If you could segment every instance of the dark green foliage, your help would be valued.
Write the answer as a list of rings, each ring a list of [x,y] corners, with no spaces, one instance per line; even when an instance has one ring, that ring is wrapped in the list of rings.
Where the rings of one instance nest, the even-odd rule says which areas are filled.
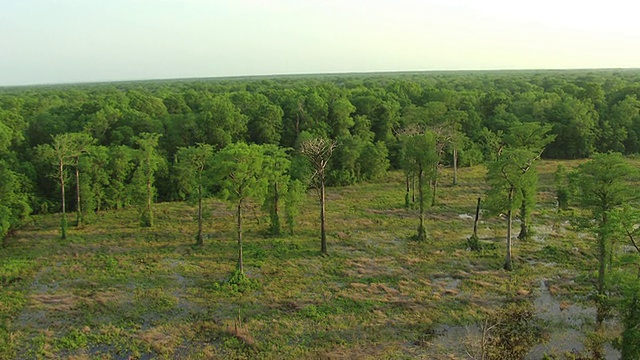
[[[625,360],[630,359],[636,359],[640,358],[640,293],[636,293],[628,297],[630,298],[625,301],[622,311],[622,318],[623,330],[619,345],[621,353],[621,359]]]
[[[300,210],[299,210],[306,196],[306,191],[307,187],[303,182],[299,180],[291,179],[287,187],[287,191],[284,198],[285,206],[285,212],[286,220],[290,235],[294,235],[295,228],[297,217],[299,214]]]
[[[383,177],[390,165],[388,158],[388,151],[384,142],[379,141],[374,144],[370,142],[366,143],[359,156],[358,161],[360,168],[359,180],[377,180]]]
[[[114,146],[109,148],[109,161],[107,167],[110,185],[107,189],[107,198],[106,203],[111,208],[120,209],[132,203],[132,193],[129,188],[129,184],[135,167],[135,154],[134,150],[126,146],[122,145],[120,146]]]
[[[268,180],[266,195],[264,199],[263,206],[269,215],[270,223],[268,233],[278,237],[281,233],[280,219],[281,207],[283,202],[282,200],[288,192],[288,188],[290,181],[289,170],[290,172],[291,162],[283,149],[273,145],[263,145],[264,159],[263,168],[264,166],[263,174]]]
[[[0,203],[0,240],[11,230],[18,228],[31,212],[26,191],[26,184],[23,183],[24,177],[17,173],[11,170],[6,162],[0,160],[0,179],[3,179],[0,183],[0,199],[3,199]]]
[[[610,153],[606,154],[596,154],[593,159],[581,165],[572,173],[570,179],[577,190],[576,201],[591,213],[580,223],[593,232],[596,237],[596,253],[598,264],[597,292],[596,303],[598,310],[597,319],[598,325],[602,323],[608,308],[605,281],[606,277],[607,263],[612,264],[612,245],[618,234],[618,224],[624,223],[628,217],[616,211],[623,205],[637,199],[638,193],[636,188],[628,185],[628,181],[634,178],[637,173],[619,153]]]
[[[132,179],[134,198],[139,210],[140,216],[140,225],[144,227],[149,227],[153,226],[154,219],[152,206],[155,194],[155,189],[154,185],[156,172],[162,164],[163,160],[157,153],[157,147],[160,134],[144,133],[134,139],[139,147],[137,154],[137,166]]]

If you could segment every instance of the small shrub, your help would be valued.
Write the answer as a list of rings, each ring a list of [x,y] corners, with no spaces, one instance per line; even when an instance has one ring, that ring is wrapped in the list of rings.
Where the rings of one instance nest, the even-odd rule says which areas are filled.
[[[536,344],[544,340],[542,328],[537,322],[535,316],[535,310],[530,302],[512,302],[500,309],[497,313],[490,317],[489,322],[493,324],[489,333],[486,344],[488,359],[493,360],[523,360],[531,348]]]
[[[260,283],[256,280],[248,277],[242,272],[235,270],[232,275],[228,281],[222,283],[218,283],[214,284],[214,289],[222,289],[226,291],[230,291],[236,293],[243,293],[248,291],[257,289],[260,287]]]
[[[473,234],[471,237],[467,238],[467,248],[468,248],[472,251],[481,251],[482,249],[482,244],[481,244],[477,235]]]

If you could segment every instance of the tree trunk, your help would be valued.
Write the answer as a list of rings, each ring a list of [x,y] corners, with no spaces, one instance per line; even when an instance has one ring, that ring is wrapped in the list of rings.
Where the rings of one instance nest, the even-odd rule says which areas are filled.
[[[521,223],[520,228],[520,232],[518,236],[519,241],[520,240],[524,240],[528,239],[529,235],[529,231],[528,214],[528,210],[529,210],[526,205],[526,194],[524,190],[523,192],[523,199],[520,212]]]
[[[512,205],[514,193],[514,189],[512,186],[509,191],[508,200],[509,207],[507,217],[507,244],[506,257],[504,267],[505,270],[512,271],[512,259],[511,255],[512,247],[511,235],[512,221]]]
[[[604,295],[605,276],[606,268],[606,238],[604,234],[600,234],[598,241],[598,260],[599,262],[597,291],[599,295]],[[606,212],[602,216],[602,228],[606,228],[608,219]]]
[[[273,208],[272,225],[271,223],[272,230],[272,234],[275,235],[280,235],[281,232],[279,218],[279,193],[278,182],[274,180],[274,199]]]
[[[149,174],[147,174],[147,185],[146,183],[147,191],[147,204],[146,209],[147,217],[145,220],[145,226],[150,227],[153,225],[153,221],[151,209],[152,199],[152,189],[151,178]]]
[[[436,204],[436,197],[437,193],[438,181],[439,169],[437,163],[435,167],[435,172],[434,179],[432,183],[433,187],[432,192],[432,197],[431,206],[435,206]]]
[[[598,260],[599,264],[598,269],[597,292],[598,292],[597,305],[596,303],[597,310],[596,321],[599,328],[604,321],[606,311],[604,301],[605,295],[605,285],[606,263],[606,247],[607,237],[602,233],[598,235]],[[608,223],[608,217],[606,211],[602,215],[602,228],[606,228]]]
[[[80,183],[79,176],[79,170],[78,166],[79,160],[76,160],[75,172],[76,188],[76,198],[77,204],[76,208],[77,212],[77,222],[76,226],[81,227],[83,223],[83,219],[81,203]]]
[[[60,182],[61,190],[61,206],[62,210],[61,227],[61,239],[66,239],[66,232],[67,228],[66,213],[65,189],[64,172],[64,164],[62,160],[60,160],[59,167]]]
[[[412,180],[411,178],[412,184],[412,201],[414,204],[416,200],[415,195],[415,174],[412,174]]]
[[[325,214],[325,183],[324,174],[322,174],[320,180],[320,203],[321,207],[320,211],[321,225],[321,250],[322,254],[327,254],[327,245],[326,240],[325,221],[326,223]]]
[[[410,180],[408,172],[406,175],[406,183],[405,202],[405,208],[407,208],[407,210],[410,206]]]
[[[417,236],[417,241],[422,241],[426,240],[426,228],[424,224],[424,202],[423,179],[423,172],[422,165],[419,165],[418,172],[418,181],[419,203],[419,224]]]
[[[453,150],[453,184],[454,186],[457,185],[457,171],[458,153],[457,148],[454,147]]]
[[[197,241],[197,245],[201,247],[203,246],[203,236],[202,225],[203,221],[202,202],[202,187],[201,182],[198,186],[198,228]]]
[[[244,274],[243,260],[242,241],[242,199],[240,199],[237,206],[237,229],[238,251],[238,259],[237,268],[240,273]]]
[[[479,197],[478,196],[476,209],[475,216],[473,231],[473,234],[476,239],[477,237],[477,231],[479,219],[479,213],[480,209],[481,197]]]

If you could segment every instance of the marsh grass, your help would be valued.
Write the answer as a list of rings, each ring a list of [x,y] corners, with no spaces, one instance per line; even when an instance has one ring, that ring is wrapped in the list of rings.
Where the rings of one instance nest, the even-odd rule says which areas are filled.
[[[485,193],[483,166],[459,169],[459,185],[453,186],[448,168],[443,172],[437,205],[427,210],[428,241],[420,243],[410,240],[418,223],[417,209],[404,209],[403,175],[393,172],[380,182],[327,189],[328,256],[320,256],[318,209],[311,191],[300,213],[295,236],[264,237],[268,224],[255,203],[247,215],[244,252],[246,279],[233,279],[236,261],[233,213],[229,205],[213,199],[206,202],[204,247],[195,247],[195,208],[185,203],[156,203],[154,227],[140,229],[135,209],[100,212],[97,220],[79,229],[69,228],[67,240],[58,239],[59,215],[38,216],[27,226],[14,234],[0,251],[0,358],[168,358],[195,359],[218,358],[433,358],[437,340],[436,326],[471,326],[512,297],[534,297],[542,279],[548,283],[553,295],[569,304],[585,300],[592,288],[590,280],[596,261],[588,238],[574,231],[554,210],[553,174],[559,162],[542,162],[539,204],[534,214],[537,240],[514,242],[514,272],[501,271],[504,250],[505,220],[482,215],[478,233],[480,241],[492,245],[479,252],[467,251],[467,238],[472,234],[473,220],[461,215],[474,213],[477,197]],[[464,349],[448,350],[452,357]]]

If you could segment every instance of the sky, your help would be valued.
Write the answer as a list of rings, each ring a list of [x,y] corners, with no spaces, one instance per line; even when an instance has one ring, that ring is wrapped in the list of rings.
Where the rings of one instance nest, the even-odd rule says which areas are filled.
[[[628,0],[535,0],[155,0],[0,0],[0,86],[130,80],[259,75],[388,71],[601,68],[640,68],[640,2]]]

